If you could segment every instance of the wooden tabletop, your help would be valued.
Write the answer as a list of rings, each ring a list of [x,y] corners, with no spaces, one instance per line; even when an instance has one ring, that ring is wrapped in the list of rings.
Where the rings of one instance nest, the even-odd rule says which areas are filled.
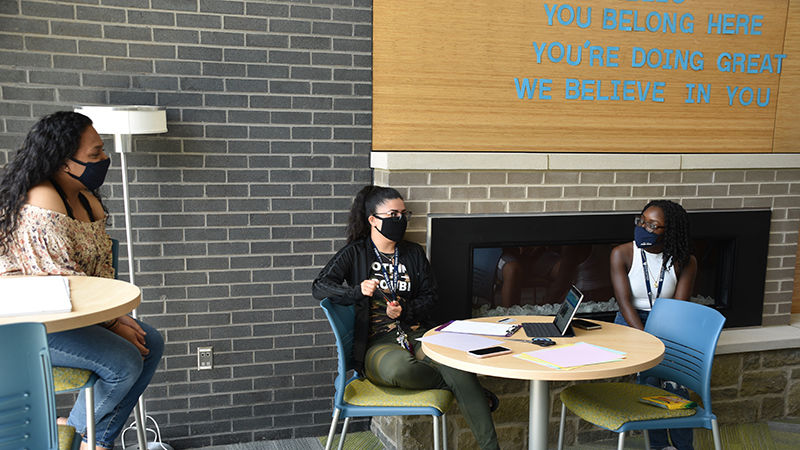
[[[45,324],[48,333],[84,327],[113,319],[128,313],[140,305],[141,293],[139,288],[127,282],[108,278],[81,276],[69,276],[70,289],[72,305],[72,311],[63,313],[0,317],[0,325],[9,323],[30,322],[40,322]]]
[[[427,356],[439,363],[473,373],[505,378],[552,381],[601,379],[625,375],[645,370],[655,366],[662,360],[665,347],[659,339],[647,333],[630,327],[599,321],[592,321],[601,324],[602,328],[598,330],[587,330],[575,329],[575,338],[552,338],[558,344],[585,342],[628,353],[626,358],[620,361],[582,366],[567,370],[553,369],[515,357],[516,354],[554,347],[542,347],[533,344],[508,340],[500,337],[486,336],[513,350],[511,354],[479,359],[469,356],[466,352],[423,342],[422,347]],[[511,323],[534,322],[552,322],[553,316],[512,316],[515,320]],[[510,339],[528,339],[521,327]],[[470,319],[480,321],[497,322],[501,317]],[[430,330],[424,336],[438,334],[435,330]]]

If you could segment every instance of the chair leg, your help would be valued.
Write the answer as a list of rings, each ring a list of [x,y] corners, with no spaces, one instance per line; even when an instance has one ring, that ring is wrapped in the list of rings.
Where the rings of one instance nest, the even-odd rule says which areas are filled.
[[[346,438],[346,434],[350,419],[350,417],[346,417],[344,422],[342,430],[338,447],[338,450],[342,450]]]
[[[96,447],[95,412],[94,390],[93,386],[86,387],[85,390],[86,424],[86,432],[87,442],[90,449],[94,450]]]
[[[446,418],[446,414],[443,413],[441,417],[442,425],[443,439],[442,437],[443,446],[443,450],[447,450],[447,431]]]
[[[720,432],[718,423],[716,419],[711,420],[712,429],[712,433],[714,441],[715,450],[722,450]]]
[[[619,435],[618,439],[618,445],[617,449],[620,450],[624,450],[624,444],[625,436],[625,432],[621,432],[617,434]]]
[[[647,430],[643,430],[644,441],[645,445],[645,450],[650,450],[650,446],[649,431]]]
[[[566,406],[562,403],[560,419],[558,439],[557,450],[563,450],[564,431],[566,411]]]
[[[329,432],[327,440],[325,450],[330,450],[332,445],[333,437],[334,439],[337,424],[340,413],[340,409],[336,408],[335,407],[334,411],[332,423]]]
[[[441,450],[440,445],[440,433],[439,420],[439,416],[433,415],[432,414],[433,424],[434,450]]]

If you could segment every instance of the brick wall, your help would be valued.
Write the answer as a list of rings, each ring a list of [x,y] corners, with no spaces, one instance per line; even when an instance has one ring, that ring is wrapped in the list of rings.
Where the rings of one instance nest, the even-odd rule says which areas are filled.
[[[161,106],[167,109],[169,133],[135,138],[135,150],[129,157],[137,262],[137,283],[144,289],[140,316],[160,329],[168,343],[163,363],[146,394],[148,412],[158,420],[165,441],[177,448],[326,434],[330,418],[335,349],[328,324],[310,293],[310,282],[333,251],[342,244],[347,209],[357,188],[371,181],[369,161],[371,110],[371,0],[233,1],[207,0],[95,0],[49,1],[4,0],[0,2],[0,164],[4,164],[36,119],[44,114],[82,104],[140,104]],[[112,235],[124,242],[119,160],[110,138],[105,141],[113,164],[105,190]],[[196,371],[196,347],[213,345],[216,367],[209,371]],[[128,268],[122,248],[122,279]]]

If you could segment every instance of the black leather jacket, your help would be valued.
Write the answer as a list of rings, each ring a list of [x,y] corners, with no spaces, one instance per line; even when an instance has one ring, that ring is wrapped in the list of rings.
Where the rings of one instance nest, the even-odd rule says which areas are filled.
[[[355,366],[358,373],[364,375],[364,362],[368,341],[371,297],[367,297],[362,294],[360,284],[370,276],[370,266],[375,259],[370,238],[349,243],[337,252],[320,272],[312,285],[312,295],[318,299],[330,298],[332,302],[345,305],[353,304],[355,308],[353,355]],[[429,322],[432,308],[437,300],[436,287],[428,260],[422,247],[418,244],[402,240],[398,245],[399,259],[406,266],[412,288],[400,317],[401,324],[408,326],[420,324],[426,327],[433,326]]]

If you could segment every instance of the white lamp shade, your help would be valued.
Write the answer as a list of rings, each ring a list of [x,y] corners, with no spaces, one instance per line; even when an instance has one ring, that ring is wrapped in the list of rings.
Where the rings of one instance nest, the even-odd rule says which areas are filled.
[[[94,129],[100,134],[125,134],[129,135],[140,134],[150,134],[163,133],[167,131],[166,120],[166,111],[155,106],[78,106],[73,111],[86,115],[92,120]]]

